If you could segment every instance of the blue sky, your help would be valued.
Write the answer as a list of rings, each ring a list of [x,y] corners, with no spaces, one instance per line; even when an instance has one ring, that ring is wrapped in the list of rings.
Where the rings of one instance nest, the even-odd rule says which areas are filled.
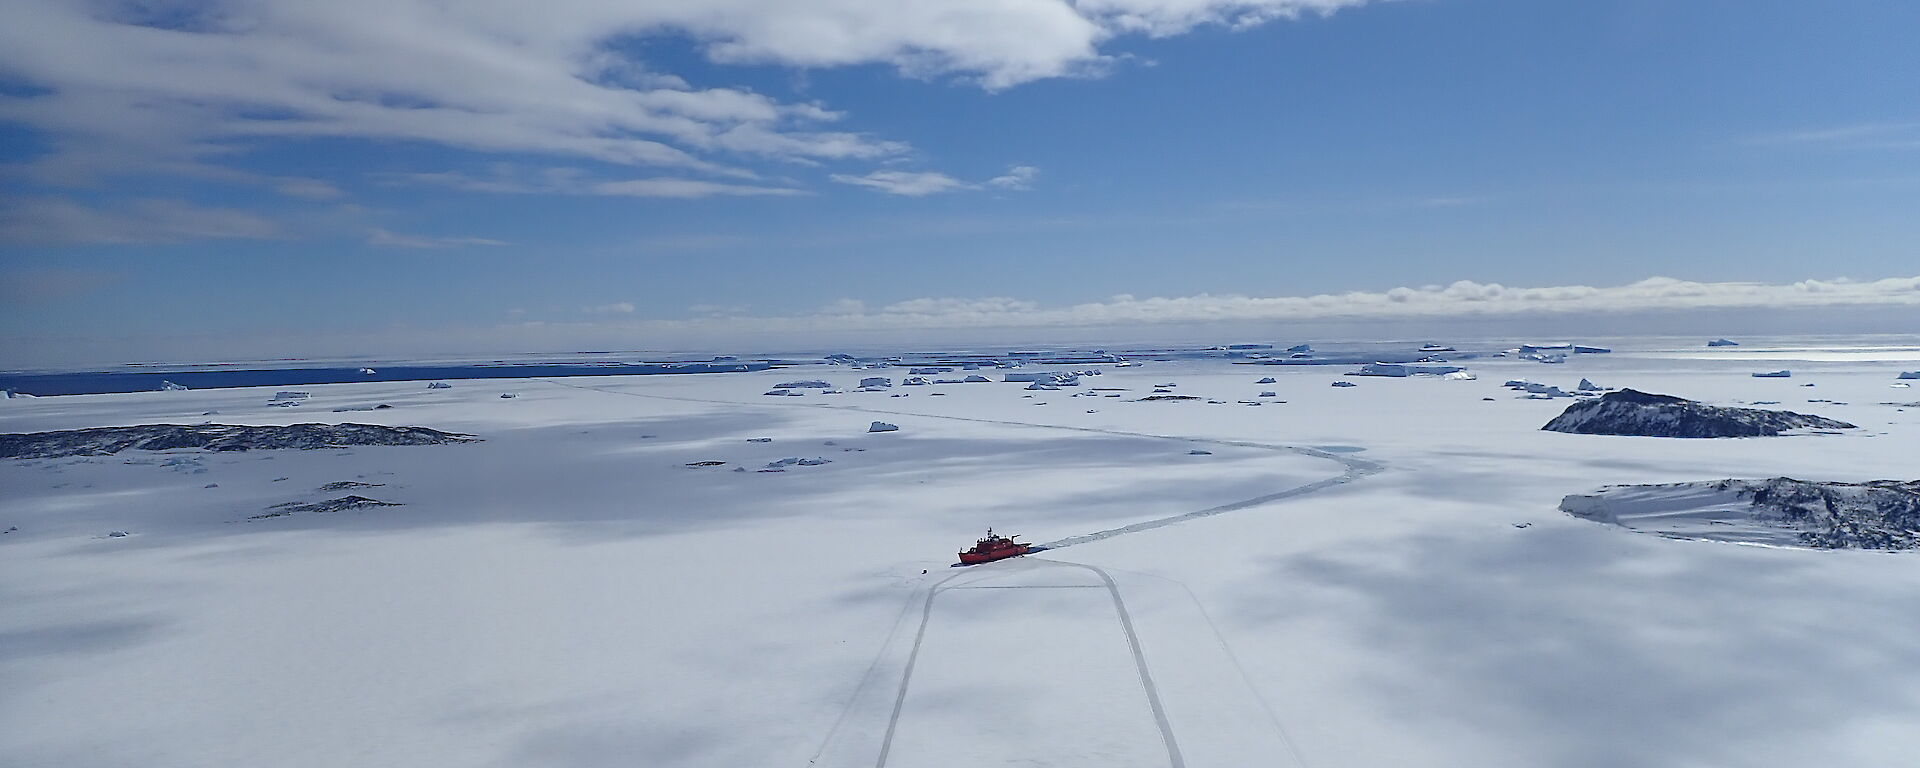
[[[97,4],[8,0],[0,43],[0,352],[20,365],[83,359],[413,352],[728,343],[773,327],[806,333],[1127,327],[1171,320],[1285,324],[1324,316],[1437,318],[1557,312],[1863,307],[1889,331],[1920,331],[1920,5],[1880,2],[1560,2],[1552,0],[1138,0],[795,4],[767,0],[556,2],[530,16],[421,2]]]

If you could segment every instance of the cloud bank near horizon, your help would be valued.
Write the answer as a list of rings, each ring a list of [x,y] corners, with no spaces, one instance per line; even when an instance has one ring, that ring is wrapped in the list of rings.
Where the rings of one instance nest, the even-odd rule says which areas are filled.
[[[1709,310],[1887,306],[1920,306],[1920,276],[1861,281],[1842,278],[1775,284],[1747,282],[1699,282],[1657,276],[1618,287],[1583,286],[1516,287],[1462,280],[1450,284],[1300,296],[1266,297],[1204,294],[1182,297],[1115,296],[1106,301],[1054,307],[1012,298],[922,298],[870,308],[856,299],[840,299],[815,312],[786,316],[724,315],[638,321],[635,327],[657,332],[692,331],[746,331],[768,327],[819,332],[889,330],[1085,328],[1209,323],[1452,318]]]

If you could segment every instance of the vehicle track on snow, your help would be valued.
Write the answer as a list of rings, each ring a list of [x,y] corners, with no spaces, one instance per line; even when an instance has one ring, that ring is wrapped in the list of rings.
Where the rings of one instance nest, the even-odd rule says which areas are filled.
[[[1007,562],[1002,567],[1024,564],[1042,563],[1057,566],[1085,569],[1097,575],[1111,598],[1117,617],[1134,662],[1141,686],[1167,752],[1170,768],[1185,768],[1185,761],[1151,673],[1129,611],[1115,581],[1105,570],[1092,565],[1032,557]],[[924,602],[919,626],[916,632],[882,741],[875,768],[886,768],[915,669],[932,616],[935,600],[941,592],[951,589],[983,588],[1026,589],[1076,588],[1082,585],[1028,585],[997,587],[944,587],[948,582],[971,573],[963,571],[936,582],[929,590]]]
[[[1240,510],[1344,485],[1384,470],[1384,464],[1311,447],[1092,428],[814,403],[746,403],[738,401],[638,393],[568,383],[547,379],[538,380],[559,386],[648,399],[719,405],[759,407],[799,407],[992,424],[1281,451],[1331,460],[1344,466],[1341,475],[1210,508],[1060,539],[1037,546],[1050,551]],[[1098,575],[1111,598],[1147,700],[1167,752],[1170,768],[1184,768],[1185,760],[1153,679],[1128,609],[1114,579],[1105,570],[1093,565],[1030,556],[1002,563],[1040,563],[1085,569]],[[911,682],[933,614],[935,599],[945,588],[946,583],[970,573],[964,570],[932,584],[921,606],[921,614],[874,768],[886,768]],[[1273,724],[1296,765],[1306,764],[1269,704],[1258,693],[1217,626],[1202,608],[1202,615]],[[857,687],[866,689],[881,660],[878,656]],[[991,588],[1024,589],[1059,588],[1051,584]],[[890,645],[899,627],[897,620],[884,645]],[[837,731],[841,723],[837,720],[832,730]],[[1007,567],[1000,562],[989,566]],[[911,608],[911,599],[902,610]]]
[[[973,417],[941,415],[833,404],[748,402],[631,392],[569,383],[548,379],[536,379],[553,385],[647,399],[762,408],[792,407],[851,411],[870,414],[924,418],[1174,441],[1286,452],[1330,460],[1341,464],[1345,470],[1339,476],[1280,490],[1272,493],[1209,508],[1063,538],[1037,545],[1046,550],[1054,550],[1168,526],[1187,521],[1241,510],[1280,500],[1301,496],[1344,485],[1384,470],[1384,464],[1343,454],[1303,446],[1184,436]]]

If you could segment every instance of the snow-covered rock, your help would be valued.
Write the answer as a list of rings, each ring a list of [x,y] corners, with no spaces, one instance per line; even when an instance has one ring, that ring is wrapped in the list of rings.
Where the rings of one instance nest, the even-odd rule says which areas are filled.
[[[1920,481],[1875,481],[1866,483],[1814,482],[1781,477],[1765,480],[1727,480],[1651,485],[1608,486],[1592,493],[1566,496],[1560,509],[1574,516],[1664,536],[1817,548],[1920,549]]]
[[[1755,378],[1791,378],[1791,370],[1782,370],[1767,372],[1755,372],[1750,375]]]
[[[900,430],[897,425],[879,421],[873,421],[867,431],[871,433],[884,432],[891,432]]]
[[[1673,396],[1645,393],[1630,389],[1623,389],[1597,398],[1576,402],[1544,426],[1542,430],[1579,434],[1620,435],[1692,438],[1775,436],[1786,430],[1806,428],[1833,429],[1853,429],[1855,425],[1827,418],[1784,411],[1712,406]]]
[[[421,427],[395,427],[352,423],[333,425],[310,423],[281,426],[255,426],[211,424],[189,425],[164,424],[108,427],[20,434],[0,434],[0,459],[111,455],[127,450],[163,450],[194,448],[216,451],[331,448],[367,445],[421,445],[473,442],[479,439],[469,434],[447,432]]]

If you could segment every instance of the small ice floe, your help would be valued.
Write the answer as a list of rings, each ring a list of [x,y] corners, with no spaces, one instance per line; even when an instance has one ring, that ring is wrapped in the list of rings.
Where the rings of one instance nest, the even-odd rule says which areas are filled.
[[[1791,371],[1783,369],[1769,372],[1755,372],[1750,375],[1755,378],[1791,378]]]
[[[1445,380],[1460,381],[1470,381],[1477,380],[1477,375],[1467,371],[1454,371],[1443,374],[1440,378]]]
[[[171,381],[163,380],[161,390],[164,391],[187,391],[189,388],[185,386],[177,384]]]
[[[347,412],[370,411],[393,409],[392,405],[383,403],[374,405],[346,406],[333,409],[333,412]]]
[[[728,462],[716,460],[704,460],[684,464],[688,467],[712,467],[725,465]]]
[[[797,381],[783,382],[775,385],[774,389],[789,389],[812,388],[823,389],[832,388],[828,382],[821,380],[801,380]]]
[[[1889,386],[1892,388],[1910,388],[1912,385],[1905,383],[1901,382],[1897,382]]]
[[[1277,383],[1277,380],[1273,377],[1264,377],[1255,382],[1258,384],[1272,384]]]
[[[899,431],[899,427],[896,425],[879,421],[873,421],[867,431],[871,433]]]
[[[510,399],[518,397],[517,393],[503,393],[498,396],[502,399]]]
[[[747,439],[747,442],[756,443],[769,443],[773,441],[773,438],[769,437],[757,437]]]
[[[122,538],[131,536],[130,532],[119,530],[110,531],[105,534],[105,538]]]
[[[929,380],[923,377],[916,376],[907,378],[902,381],[902,386],[926,386],[930,384]]]
[[[1263,391],[1259,393],[1258,397],[1265,398],[1270,398],[1277,397],[1277,392],[1271,391]]]
[[[218,488],[219,487],[217,483],[209,483],[203,486],[203,488],[206,489]]]
[[[1346,381],[1335,381],[1329,386],[1346,388],[1358,386],[1352,382]]]
[[[1738,346],[1737,342],[1724,338],[1720,338],[1707,342],[1706,346],[1711,347],[1719,347]]]
[[[1059,386],[1052,384],[1039,381],[1034,381],[1024,388],[1030,390],[1058,390]]]
[[[991,381],[990,379],[984,376],[976,375],[968,375],[961,381],[964,383],[986,383]]]
[[[1177,384],[1169,382],[1170,383],[1159,384],[1153,386],[1163,388],[1171,388],[1177,386]]]
[[[270,401],[290,401],[305,400],[310,398],[310,393],[301,391],[277,391]]]
[[[430,389],[442,389],[451,388],[451,385],[445,382],[435,381],[436,382],[431,382],[426,386]]]
[[[1188,455],[1197,456],[1212,455],[1212,452],[1204,449],[1193,449],[1188,451]]]
[[[376,371],[373,369],[365,367],[359,369],[359,373],[363,375],[375,375]]]
[[[1089,409],[1084,412],[1090,414],[1092,414],[1099,412],[1095,409]]]
[[[1172,390],[1164,388],[1157,388],[1151,391],[1154,394],[1170,394]]]
[[[885,377],[867,377],[860,380],[860,387],[872,389],[887,388],[892,386],[891,378]]]

